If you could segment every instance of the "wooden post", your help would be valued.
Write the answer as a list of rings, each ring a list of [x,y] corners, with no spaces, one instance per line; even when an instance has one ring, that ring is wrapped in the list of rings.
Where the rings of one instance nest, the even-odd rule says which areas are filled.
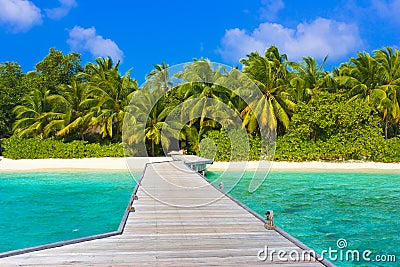
[[[272,230],[276,228],[275,224],[274,223],[274,219],[273,210],[267,210],[267,212],[265,214],[267,221],[266,225],[265,223],[265,228],[269,230]]]

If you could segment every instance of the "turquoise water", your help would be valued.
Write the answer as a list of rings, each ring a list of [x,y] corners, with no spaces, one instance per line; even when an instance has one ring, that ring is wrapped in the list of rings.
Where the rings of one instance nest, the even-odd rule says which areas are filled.
[[[338,251],[336,261],[330,260],[339,266],[400,266],[400,175],[396,174],[344,173],[296,173],[274,172],[269,174],[266,180],[258,190],[252,193],[247,192],[248,185],[251,178],[251,173],[245,174],[238,185],[229,193],[234,197],[258,213],[263,215],[268,208],[274,210],[275,223],[282,228],[319,253],[330,248]],[[362,260],[362,253],[360,262],[349,256],[340,256],[341,249],[344,253],[349,250],[357,250],[361,253],[366,250],[373,251],[369,259],[374,260],[376,255],[396,255],[396,263],[368,262]],[[338,248],[337,243],[338,239],[346,239],[347,247],[342,249]],[[211,180],[215,179],[222,173],[218,172],[208,172],[207,177]],[[234,178],[240,174],[231,172],[228,176]]]
[[[361,262],[340,260],[332,261],[339,266],[400,266],[400,174],[339,173],[296,173],[272,172],[259,189],[251,194],[247,190],[252,173],[247,173],[230,194],[260,214],[264,214],[267,209],[274,209],[276,224],[318,252],[332,248],[340,251],[337,246],[337,240],[344,239],[348,242],[344,250],[371,250],[373,255],[397,255],[396,263]],[[44,244],[113,231],[117,229],[124,212],[135,183],[130,174],[122,172],[35,172],[31,173],[22,172],[18,173],[0,173],[0,252]],[[208,178],[212,180],[220,176],[219,172],[208,172]],[[226,179],[238,177],[239,173],[229,172]]]
[[[122,172],[21,172],[19,173],[0,173],[0,252],[23,248],[108,232],[117,230],[135,184],[129,173]]]

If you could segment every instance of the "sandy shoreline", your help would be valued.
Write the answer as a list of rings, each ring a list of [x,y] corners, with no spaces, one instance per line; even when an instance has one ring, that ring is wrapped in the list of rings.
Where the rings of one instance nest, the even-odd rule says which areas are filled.
[[[400,173],[400,163],[390,163],[368,162],[321,162],[314,161],[310,162],[272,162],[270,171],[281,171],[304,172],[370,172],[374,173],[378,172],[391,173]],[[207,169],[213,171],[223,170],[228,168],[231,169],[233,168],[229,167],[229,162],[216,162]],[[258,166],[258,162],[248,162],[246,168],[248,170],[256,170]]]
[[[0,171],[35,171],[42,170],[46,171],[57,170],[68,170],[72,169],[77,170],[90,170],[95,171],[97,170],[128,171],[128,162],[134,171],[142,171],[147,162],[156,162],[170,160],[169,158],[163,157],[156,157],[152,158],[130,158],[129,161],[124,158],[95,158],[73,159],[29,159],[13,160],[5,158],[0,158]]]
[[[12,160],[5,158],[0,158],[0,171],[13,171],[64,170],[111,170],[128,171],[127,162],[131,168],[137,171],[141,171],[147,162],[156,162],[170,160],[170,158],[164,157],[158,157],[154,158],[129,158],[128,161],[124,158],[96,158],[74,159],[60,159]],[[344,171],[367,172],[381,172],[400,173],[400,163],[355,162],[272,162],[271,171]],[[216,162],[208,167],[208,170],[213,171],[232,169],[236,168],[228,162]],[[257,168],[259,162],[249,162],[245,164],[247,170],[253,170]]]

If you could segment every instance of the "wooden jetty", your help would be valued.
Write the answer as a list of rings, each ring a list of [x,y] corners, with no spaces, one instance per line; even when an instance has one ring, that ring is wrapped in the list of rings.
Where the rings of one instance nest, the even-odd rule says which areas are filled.
[[[204,175],[207,167],[207,164],[212,164],[214,160],[210,159],[204,158],[193,155],[186,155],[174,153],[170,153],[170,155],[174,161],[181,161],[190,168]]]
[[[309,248],[279,228],[267,231],[263,218],[256,214],[209,183],[206,179],[190,168],[181,160],[167,162],[147,164],[142,177],[134,192],[118,231],[101,235],[44,246],[0,254],[0,266],[149,266],[252,266],[257,265],[311,266],[335,266],[326,260],[318,261],[314,259],[293,259],[294,253],[299,255]],[[266,257],[264,251],[268,251],[268,257],[264,262],[258,258]],[[283,251],[287,254],[278,256],[279,251]],[[195,165],[195,157],[191,164]]]

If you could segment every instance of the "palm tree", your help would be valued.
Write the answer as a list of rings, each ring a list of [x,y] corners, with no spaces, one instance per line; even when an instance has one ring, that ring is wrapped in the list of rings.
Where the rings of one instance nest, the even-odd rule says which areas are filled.
[[[41,91],[37,89],[34,89],[24,97],[23,97],[21,105],[15,107],[13,110],[17,120],[13,125],[13,132],[20,137],[36,137],[42,139],[56,133],[57,131],[65,126],[65,109],[62,107],[65,103],[63,98],[58,95],[51,95],[49,90]]]
[[[189,125],[185,125],[183,130],[184,132],[182,139],[183,138],[188,146],[190,144],[191,149],[198,155],[199,155],[200,149],[200,143],[206,132],[209,130],[207,126],[201,127],[198,131],[197,128],[192,126],[192,127],[187,126]]]
[[[399,99],[400,91],[399,87],[400,83],[400,72],[399,67],[400,61],[399,52],[390,48],[374,51],[374,58],[365,52],[359,53],[357,58],[352,58],[349,63],[342,65],[339,69],[339,73],[338,78],[341,84],[349,89],[348,93],[350,97],[350,101],[357,99],[362,99],[380,113],[384,121],[384,127],[385,137],[388,138],[388,131],[389,123],[397,124],[400,119]]]
[[[66,117],[66,123],[65,127],[58,131],[57,136],[64,137],[74,132],[78,132],[81,139],[84,140],[84,134],[90,127],[90,123],[95,116],[95,112],[91,109],[97,105],[97,100],[90,96],[90,87],[88,83],[84,83],[73,80],[70,85],[65,84],[58,87],[58,90],[60,94],[65,100],[67,104]]]
[[[209,60],[196,60],[192,63],[185,65],[185,70],[176,76],[184,81],[179,87],[178,92],[184,96],[185,100],[182,106],[181,115],[181,121],[188,121],[188,128],[195,127],[198,134],[194,135],[194,130],[187,130],[183,131],[183,140],[190,140],[194,146],[200,142],[202,137],[208,130],[215,129],[218,125],[217,120],[219,115],[221,111],[227,108],[224,104],[230,105],[231,92],[222,86],[224,78],[227,72],[223,67],[219,66],[215,68]],[[197,141],[189,136],[197,136]],[[227,124],[231,123],[227,120],[224,120]]]
[[[131,103],[127,108],[127,113],[124,122],[124,141],[126,146],[132,147],[136,147],[137,151],[142,157],[144,152],[140,146],[146,141],[149,141],[151,145],[151,155],[156,156],[155,147],[161,143],[168,149],[170,144],[170,138],[173,137],[177,138],[179,135],[179,126],[170,127],[165,121],[172,108],[163,106],[161,102],[158,101],[164,93],[163,88],[161,87],[154,90],[149,90],[148,88],[144,88],[135,92]]]
[[[99,132],[103,138],[109,137],[111,138],[118,137],[121,132],[123,119],[125,112],[125,108],[128,104],[132,95],[138,88],[138,84],[136,80],[131,79],[129,70],[121,77],[118,71],[119,61],[114,66],[111,57],[106,58],[100,58],[96,59],[96,64],[90,63],[85,66],[85,72],[81,74],[88,82],[90,86],[90,95],[97,101],[96,105],[92,109],[96,114],[91,121],[90,125],[95,128],[99,127]]]
[[[321,87],[323,84],[324,79],[327,75],[327,72],[323,70],[327,57],[324,58],[322,62],[319,66],[315,58],[308,56],[310,57],[304,57],[302,62],[298,63],[290,63],[289,65],[295,72],[293,78],[290,79],[290,83],[292,92],[291,95],[295,97],[296,103],[302,102],[307,103],[312,97]]]
[[[212,98],[221,101],[227,101],[230,96],[230,92],[221,86],[221,81],[226,73],[226,71],[222,66],[218,66],[214,71],[212,63],[208,60],[200,59],[201,60],[194,59],[194,63],[186,64],[183,72],[177,74],[177,77],[183,80],[184,82],[180,87],[180,91],[185,93],[185,99],[198,98]]]
[[[153,88],[162,87],[165,92],[169,90],[172,85],[173,85],[172,80],[175,77],[171,77],[169,71],[169,67],[167,63],[163,61],[161,64],[154,64],[154,70],[153,70],[147,75],[146,76],[146,84],[149,88]]]
[[[114,80],[119,76],[118,71],[118,69],[120,62],[119,60],[114,66],[113,60],[109,57],[105,58],[101,57],[95,59],[95,63],[91,62],[85,65],[84,73],[80,73],[80,75],[84,77],[89,81],[93,81],[91,82],[97,81],[101,83],[101,84],[108,83]]]
[[[280,121],[286,130],[289,125],[289,114],[294,109],[295,103],[291,100],[291,96],[287,91],[287,78],[288,74],[287,67],[288,63],[286,54],[281,55],[275,46],[272,46],[266,50],[264,57],[260,56],[257,51],[249,54],[247,59],[242,59],[243,69],[244,73],[248,75],[258,87],[262,93],[262,97],[256,99],[247,105],[247,107],[240,113],[243,118],[243,122],[248,128],[249,132],[254,132],[260,122],[259,127],[263,128],[276,129],[278,124],[277,121]],[[256,118],[254,114],[259,114],[259,118]]]
[[[347,93],[350,97],[350,101],[357,99],[362,99],[376,108],[379,104],[379,97],[385,92],[379,87],[381,84],[380,71],[380,67],[378,63],[375,58],[371,57],[368,53],[364,52],[359,52],[357,58],[351,58],[349,63],[344,64],[343,63],[339,69],[339,74],[337,78],[340,82],[340,84],[344,86],[348,89]]]
[[[379,88],[383,90],[386,94],[381,97],[381,101],[378,109],[382,113],[384,122],[384,126],[385,138],[388,138],[388,130],[389,122],[396,126],[396,133],[398,130],[398,124],[400,120],[400,54],[399,50],[386,47],[385,49],[381,49],[374,51],[375,58],[380,65],[380,72],[379,72],[382,84]]]

